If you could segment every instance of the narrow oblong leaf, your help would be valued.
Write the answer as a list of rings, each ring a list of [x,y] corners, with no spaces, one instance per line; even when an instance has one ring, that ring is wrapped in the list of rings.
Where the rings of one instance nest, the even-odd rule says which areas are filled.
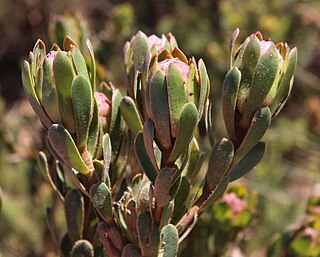
[[[57,124],[53,124],[49,129],[48,133],[48,137],[51,145],[55,151],[64,162],[69,165],[69,167],[73,168],[83,174],[87,174],[91,172],[82,159],[80,154],[71,136],[67,130],[61,125]]]
[[[234,119],[238,93],[240,84],[241,77],[241,73],[237,67],[233,67],[227,74],[224,81],[223,85],[222,94],[222,106],[223,116],[226,128],[228,135],[231,140],[235,140],[236,138]]]
[[[155,181],[154,192],[155,202],[158,207],[163,207],[171,200],[170,191],[176,170],[177,169],[173,169],[166,167],[162,169],[161,169],[157,176]]]
[[[295,48],[290,51],[290,52],[288,57],[286,70],[284,75],[278,87],[277,93],[276,94],[271,104],[270,109],[272,113],[272,117],[275,117],[280,111],[281,110],[290,94],[293,83],[293,78],[297,64],[298,55],[297,53],[297,49]]]
[[[147,119],[144,123],[143,130],[143,139],[145,148],[151,161],[157,172],[159,172],[159,168],[156,161],[154,150],[154,127],[153,123],[151,119]]]
[[[235,28],[237,29],[234,31],[230,41],[229,48],[229,69],[231,69],[233,65],[234,48],[235,43],[240,31],[239,28]]]
[[[91,88],[89,82],[85,77],[81,75],[77,75],[72,82],[72,101],[74,112],[76,127],[77,137],[77,141],[79,149],[84,149],[87,143],[89,131],[89,127],[92,119],[93,111],[93,96]]]
[[[66,194],[65,199],[64,206],[66,222],[68,230],[68,231],[71,241],[75,241],[81,239],[83,234],[84,218],[84,200],[82,196],[78,190],[76,189],[72,189]]]
[[[174,209],[174,201],[170,201],[164,206],[163,211],[161,218],[161,220],[159,226],[160,229],[164,227],[165,225],[169,224],[170,220],[171,220]]]
[[[150,158],[144,144],[143,138],[143,134],[140,132],[139,132],[136,137],[135,142],[135,151],[137,158],[139,161],[140,165],[150,181],[154,182],[156,178],[157,174],[157,170],[150,159]]]
[[[42,105],[45,110],[47,114],[54,123],[58,123],[61,124],[62,120],[59,108],[58,96],[57,94],[56,87],[54,81],[52,68],[50,63],[48,59],[46,57],[43,62],[43,75],[42,96]]]
[[[160,246],[160,232],[158,228],[153,221],[150,212],[147,211],[142,213],[138,216],[137,223],[137,230],[138,234],[139,244],[141,248],[142,255],[145,257],[151,257],[158,256],[158,254]]]
[[[230,180],[229,176],[225,176],[220,182],[217,186],[213,192],[207,199],[203,204],[201,207],[201,210],[203,210],[213,205],[214,201],[215,202],[222,197],[223,193],[225,192],[230,181]]]
[[[239,159],[240,157],[244,155],[253,147],[258,143],[265,133],[270,124],[271,120],[271,113],[269,108],[268,107],[264,107],[264,108],[259,109],[255,114],[252,120],[251,125],[248,130],[246,135],[238,149],[237,149],[235,154],[235,158]]]
[[[142,32],[140,31],[136,34],[135,39],[132,43],[131,47],[133,56],[133,61],[134,67],[136,71],[141,71],[142,69],[143,63],[146,56],[148,52],[148,47],[147,38],[145,34]]]
[[[123,117],[125,121],[134,134],[135,134],[142,130],[144,128],[143,127],[138,111],[134,102],[131,97],[125,96],[124,96],[121,101],[120,106],[120,110]]]
[[[266,144],[264,142],[260,142],[254,146],[230,171],[229,175],[230,179],[230,183],[231,182],[240,178],[243,176],[255,167],[261,160],[265,152],[266,148]]]
[[[233,143],[229,140],[225,138],[222,138],[212,147],[209,161],[208,168],[206,175],[206,180],[210,189],[213,190],[219,183],[223,177],[231,163],[234,153],[234,148]]]
[[[161,247],[163,250],[163,257],[174,257],[176,256],[178,252],[179,240],[179,235],[177,230],[175,226],[171,224],[169,224],[163,228],[161,232]]]
[[[86,41],[86,45],[89,51],[90,59],[91,60],[90,67],[90,78],[92,89],[94,92],[96,88],[96,65],[95,61],[94,52],[91,42],[88,38]]]
[[[206,102],[209,96],[210,87],[210,83],[206,67],[202,59],[200,59],[198,63],[199,71],[200,89],[199,101],[198,110],[199,113],[198,120],[200,120],[203,114]]]
[[[88,133],[87,146],[87,148],[89,152],[94,159],[96,156],[95,154],[99,144],[98,145],[99,133],[99,118],[97,101],[94,98],[93,106],[93,110],[92,117]]]
[[[64,201],[64,198],[56,185],[53,180],[51,174],[49,170],[47,158],[44,152],[40,151],[38,155],[37,162],[39,168],[44,177],[47,178],[50,185],[55,192],[57,192],[58,195],[62,202]]]
[[[168,97],[169,112],[170,118],[171,131],[171,135],[172,137],[176,137],[179,122],[181,111],[183,107],[186,102],[187,98],[186,92],[185,83],[180,70],[173,64],[170,64],[167,71],[166,78]]]
[[[105,183],[101,182],[96,184],[91,187],[90,192],[92,202],[96,210],[99,214],[104,220],[106,222],[111,221],[113,217],[112,205],[111,192],[107,185]]]
[[[75,122],[74,117],[72,100],[71,93],[71,87],[73,79],[75,75],[72,66],[72,64],[69,59],[65,52],[60,51],[57,54],[53,62],[53,73],[57,91],[59,102],[60,111],[64,125],[72,135],[75,131]]]
[[[112,162],[117,158],[120,146],[121,146],[123,136],[125,127],[125,123],[121,115],[120,110],[120,103],[122,99],[122,97],[121,92],[117,89],[113,92],[112,99],[112,113],[111,117],[109,135],[111,140],[112,146],[113,155]]]
[[[72,54],[73,63],[75,67],[77,75],[81,75],[86,78],[90,86],[90,80],[88,72],[87,67],[85,60],[80,51],[78,47],[73,46],[71,50]]]
[[[108,133],[106,133],[103,137],[103,172],[101,177],[101,181],[105,183],[110,189],[111,187],[109,173],[110,165],[112,157],[112,150],[111,141]]]
[[[147,88],[147,101],[150,106],[150,118],[153,120],[155,128],[155,135],[158,142],[160,142],[161,146],[166,149],[170,149],[171,147],[170,119],[169,108],[167,87],[166,85],[165,74],[161,70],[157,70],[153,76],[149,77]]]
[[[52,124],[52,122],[47,115],[43,109],[36,94],[34,86],[34,82],[31,74],[29,62],[25,61],[23,62],[22,71],[22,79],[24,90],[29,101],[29,102],[33,109],[39,117],[43,125],[48,129]]]
[[[174,201],[175,202],[174,209],[174,213],[176,214],[182,209],[186,202],[190,192],[190,183],[187,177],[186,176],[182,176],[182,177],[179,189],[175,196]]]
[[[193,133],[196,127],[198,119],[198,112],[196,106],[192,103],[186,103],[183,108],[181,112],[175,143],[171,154],[169,158],[169,162],[174,162],[186,148],[189,144],[193,136]]]
[[[71,252],[71,257],[94,257],[94,250],[92,244],[88,241],[84,239],[83,239],[76,241],[73,246]]]

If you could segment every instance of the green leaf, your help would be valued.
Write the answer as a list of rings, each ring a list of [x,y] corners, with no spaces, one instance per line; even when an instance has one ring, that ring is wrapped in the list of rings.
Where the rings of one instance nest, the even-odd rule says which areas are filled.
[[[38,155],[37,162],[37,164],[42,174],[48,181],[53,190],[57,193],[62,201],[64,201],[64,198],[56,185],[53,180],[51,174],[49,170],[47,158],[45,154],[41,151],[40,151]]]
[[[92,244],[88,241],[84,239],[83,239],[76,241],[73,246],[71,252],[71,257],[94,257],[94,250]]]
[[[172,198],[170,195],[170,189],[172,185],[173,182],[176,169],[172,168],[164,167],[166,168],[161,169],[157,176],[155,181],[154,192],[155,202],[157,206],[161,208],[165,206]]]
[[[241,63],[239,69],[241,73],[241,89],[250,87],[251,82],[252,82],[260,55],[260,44],[261,46],[260,40],[255,36],[257,35],[253,35],[249,37],[249,40],[244,49],[242,56]]]
[[[236,165],[232,168],[229,174],[230,179],[230,183],[231,182],[240,178],[243,176],[255,167],[261,160],[265,152],[266,148],[266,144],[264,142],[260,142],[254,146]]]
[[[186,202],[189,196],[190,190],[190,183],[187,177],[186,176],[182,176],[182,177],[179,189],[174,199],[175,204],[174,209],[174,213],[176,214],[182,209]]]
[[[89,127],[92,119],[93,113],[93,97],[91,87],[88,81],[85,77],[81,75],[77,75],[74,79],[72,83],[72,100],[74,111],[76,125],[77,139],[78,145],[77,143],[79,149],[85,149],[87,143],[89,131]]]
[[[109,173],[110,165],[112,157],[112,150],[111,141],[108,133],[106,133],[103,137],[103,171],[101,179],[102,182],[106,183],[106,184],[110,189],[111,187]]]
[[[45,58],[43,64],[43,75],[42,96],[42,105],[50,119],[55,123],[61,124],[62,120],[60,112],[59,107],[58,97],[55,84],[54,85],[53,73],[51,65],[47,58]]]
[[[91,42],[88,38],[86,41],[87,49],[88,47],[91,62],[90,69],[90,76],[91,80],[92,91],[95,91],[96,87],[96,65],[95,61],[94,52]]]
[[[72,189],[66,194],[65,199],[64,206],[66,222],[68,230],[69,235],[72,241],[75,241],[81,239],[83,234],[84,218],[84,200],[82,196],[78,190],[76,189]]]
[[[24,89],[27,97],[33,109],[39,117],[43,125],[48,129],[52,124],[52,122],[47,115],[43,109],[39,101],[35,91],[34,81],[31,74],[30,67],[29,63],[25,60],[22,67],[22,80]]]
[[[140,31],[136,34],[135,39],[134,41],[133,41],[131,46],[133,55],[133,59],[134,67],[136,71],[142,71],[143,63],[148,52],[147,36],[142,32]]]
[[[135,134],[139,132],[140,131],[142,131],[143,127],[138,111],[134,102],[131,97],[125,96],[124,96],[121,101],[120,106],[120,110],[123,117],[125,121],[129,127],[131,131]]]
[[[96,101],[94,98],[93,107],[93,111],[92,118],[89,129],[88,134],[87,144],[87,148],[92,157],[95,158],[96,156],[95,154],[98,146],[99,146],[98,142],[99,136],[99,125],[98,106]]]
[[[210,87],[210,83],[206,67],[202,59],[200,59],[198,63],[199,68],[198,73],[199,71],[200,89],[199,101],[198,110],[199,113],[198,120],[200,120],[203,114],[207,99],[208,99],[209,95]]]
[[[153,76],[149,77],[147,88],[147,97],[146,101],[150,104],[150,118],[153,120],[155,128],[155,135],[157,140],[160,144],[162,148],[168,149],[172,148],[171,147],[170,119],[168,99],[168,95],[165,77],[164,73],[160,70],[157,70]]]
[[[211,191],[212,190],[220,183],[220,182],[224,175],[228,169],[232,161],[234,153],[234,148],[233,143],[229,140],[225,138],[222,138],[213,146],[211,152],[209,161],[208,168],[206,175],[206,180]]]
[[[236,139],[235,127],[234,122],[235,116],[235,112],[237,100],[237,97],[239,89],[241,77],[241,74],[237,67],[234,67],[228,72],[226,76],[223,84],[222,95],[222,106],[223,116],[228,135],[231,140],[235,141]]]
[[[265,99],[268,94],[274,83],[278,83],[276,78],[279,72],[279,62],[278,55],[276,51],[275,47],[270,47],[270,49],[260,57],[256,67],[255,72],[250,88],[248,100],[245,109],[245,116],[250,117],[262,106]]]
[[[112,200],[111,196],[111,192],[107,185],[105,183],[101,182],[93,185],[90,190],[90,193],[93,205],[99,214],[104,220],[105,222],[109,222],[113,219]]]
[[[142,213],[138,216],[137,223],[137,228],[138,234],[139,244],[141,248],[142,255],[145,257],[153,257],[158,256],[158,254],[160,246],[160,232],[158,228],[153,221],[149,211],[147,211]]]
[[[143,139],[144,145],[151,162],[152,162],[153,165],[157,172],[159,172],[159,168],[156,161],[155,157],[153,139],[154,141],[154,127],[153,123],[151,119],[147,119],[144,124],[143,129]]]
[[[80,51],[79,48],[78,48],[74,46],[71,50],[72,54],[73,63],[75,67],[77,76],[78,75],[82,75],[85,79],[87,79],[89,86],[90,84],[90,80],[88,72],[87,67],[85,60]]]
[[[192,103],[186,103],[183,108],[181,112],[178,128],[177,133],[177,135],[173,149],[169,158],[169,162],[174,162],[186,148],[189,144],[193,136],[194,131],[196,127],[198,119],[198,112],[196,106]]]
[[[143,138],[143,134],[140,132],[139,132],[136,137],[135,142],[135,148],[136,156],[145,174],[146,174],[150,181],[154,182],[156,178],[157,174],[157,170],[153,164],[148,154],[144,144]]]
[[[75,122],[74,117],[72,99],[71,94],[71,87],[73,79],[75,75],[73,70],[72,65],[68,57],[64,52],[60,51],[56,56],[53,62],[53,71],[54,79],[56,83],[56,87],[59,101],[59,105],[62,118],[63,122],[65,126],[71,134],[75,133]]]
[[[122,97],[121,93],[118,88],[113,92],[112,99],[112,112],[110,124],[110,129],[109,133],[112,145],[112,152],[113,150],[112,158],[113,156],[112,163],[116,159],[119,153],[119,149],[121,145],[124,132],[125,128],[125,123],[121,115],[120,110],[120,103],[122,99]]]
[[[230,41],[229,50],[229,68],[230,70],[233,66],[234,49],[234,47],[235,43],[240,31],[238,27],[233,33],[233,34]]]
[[[297,53],[297,49],[295,48],[290,51],[287,62],[287,66],[283,77],[278,87],[278,90],[271,104],[270,108],[272,115],[272,117],[275,117],[280,111],[283,107],[290,94],[292,88],[293,82],[293,78],[297,64],[298,55]]]
[[[174,209],[174,201],[170,201],[164,206],[162,214],[161,219],[159,226],[160,230],[162,228],[169,223],[172,217],[172,216]]]
[[[87,174],[91,172],[90,171],[82,159],[80,154],[71,136],[67,130],[61,125],[57,124],[53,124],[49,129],[48,136],[50,143],[55,151],[64,162],[69,165],[69,167],[73,168],[83,174]]]
[[[163,257],[173,257],[177,256],[179,243],[179,235],[177,230],[175,226],[171,224],[169,224],[163,228],[161,232],[161,247],[163,250]]]
[[[121,256],[122,257],[142,257],[140,249],[137,245],[133,244],[127,244],[123,249]]]
[[[219,199],[221,198],[223,194],[226,190],[230,180],[229,176],[225,176],[220,182],[217,186],[213,192],[207,199],[203,204],[201,207],[201,210],[203,210],[210,207],[211,206]]]
[[[175,138],[177,134],[178,127],[181,111],[183,107],[187,100],[186,90],[186,86],[184,80],[180,71],[174,64],[170,64],[167,71],[166,78],[168,97],[169,110],[171,130],[171,136]]]
[[[264,108],[259,109],[255,114],[252,120],[251,125],[248,130],[246,135],[238,149],[237,149],[235,154],[235,158],[239,159],[240,157],[244,155],[253,147],[258,143],[265,133],[270,124],[271,120],[271,113],[269,108],[268,107],[264,107]]]

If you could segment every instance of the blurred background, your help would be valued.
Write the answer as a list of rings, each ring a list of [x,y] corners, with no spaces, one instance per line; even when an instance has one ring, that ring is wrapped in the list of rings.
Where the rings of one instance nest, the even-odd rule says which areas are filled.
[[[212,97],[215,108],[215,117],[216,135],[222,137],[225,133],[220,112],[220,99],[222,82],[227,71],[227,61],[229,40],[235,28],[240,27],[239,43],[249,35],[259,30],[266,38],[270,37],[274,42],[285,41],[291,46],[298,48],[299,58],[293,91],[284,109],[274,121],[264,139],[268,145],[268,151],[262,163],[240,182],[258,197],[253,223],[241,232],[245,242],[241,247],[246,256],[256,257],[265,256],[267,245],[277,233],[284,231],[302,217],[308,200],[312,195],[320,194],[320,1],[272,0],[214,0],[176,0],[172,1],[160,0],[115,1],[97,0],[72,0],[66,1],[50,0],[0,0],[0,198],[0,256],[51,256],[52,241],[46,225],[45,214],[46,207],[50,205],[56,206],[55,219],[59,231],[64,229],[63,210],[42,177],[36,166],[35,160],[39,151],[43,148],[42,127],[25,98],[21,81],[21,63],[28,55],[37,39],[41,38],[48,47],[55,41],[60,40],[54,32],[51,24],[63,16],[72,20],[75,16],[78,24],[69,23],[72,38],[91,39],[104,79],[123,89],[125,84],[122,56],[122,46],[140,29],[148,35],[172,33],[176,38],[180,47],[186,55],[205,59],[212,85]],[[207,256],[183,254],[182,256]]]

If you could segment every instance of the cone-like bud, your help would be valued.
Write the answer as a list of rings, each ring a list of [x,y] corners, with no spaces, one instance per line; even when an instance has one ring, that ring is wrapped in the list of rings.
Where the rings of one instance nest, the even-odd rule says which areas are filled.
[[[247,38],[234,55],[233,55],[231,46],[231,57],[230,70],[226,76],[223,88],[223,110],[224,118],[228,134],[230,138],[235,144],[238,147],[245,137],[252,124],[257,113],[262,108],[268,108],[263,112],[270,112],[270,120],[277,115],[284,105],[290,93],[292,87],[294,74],[297,62],[297,52],[296,48],[291,50],[286,43],[279,43],[275,45],[271,40],[263,40],[261,33],[257,32]],[[233,46],[237,33],[236,32],[230,44]]]

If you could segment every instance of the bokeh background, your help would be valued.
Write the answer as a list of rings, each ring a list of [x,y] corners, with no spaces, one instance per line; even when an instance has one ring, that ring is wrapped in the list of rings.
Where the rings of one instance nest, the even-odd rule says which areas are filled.
[[[55,217],[58,229],[64,230],[62,209],[38,171],[35,162],[38,151],[43,148],[43,131],[25,98],[20,77],[20,66],[39,37],[49,46],[52,42],[50,35],[49,22],[57,15],[77,16],[86,26],[86,35],[92,40],[97,57],[105,74],[105,79],[123,89],[125,82],[122,61],[122,48],[125,42],[140,29],[148,35],[155,34],[160,35],[169,32],[174,34],[181,49],[189,56],[202,57],[207,66],[212,85],[212,97],[215,107],[216,135],[221,137],[225,134],[220,112],[220,104],[221,86],[227,70],[227,60],[229,39],[235,28],[240,27],[239,43],[248,35],[259,30],[266,38],[270,37],[274,42],[285,41],[291,46],[298,48],[299,58],[293,91],[289,100],[282,112],[274,121],[264,139],[269,147],[262,163],[241,181],[251,190],[255,191],[259,199],[254,222],[247,233],[243,231],[243,237],[248,238],[243,250],[247,256],[256,257],[265,256],[267,242],[277,233],[285,231],[290,225],[298,221],[305,209],[308,198],[320,192],[320,1],[272,0],[173,0],[140,0],[134,1],[78,0],[61,1],[55,0],[0,0],[0,189],[2,197],[0,220],[0,256],[53,256],[50,250],[53,243],[46,225],[45,210],[48,205],[58,206]]]

